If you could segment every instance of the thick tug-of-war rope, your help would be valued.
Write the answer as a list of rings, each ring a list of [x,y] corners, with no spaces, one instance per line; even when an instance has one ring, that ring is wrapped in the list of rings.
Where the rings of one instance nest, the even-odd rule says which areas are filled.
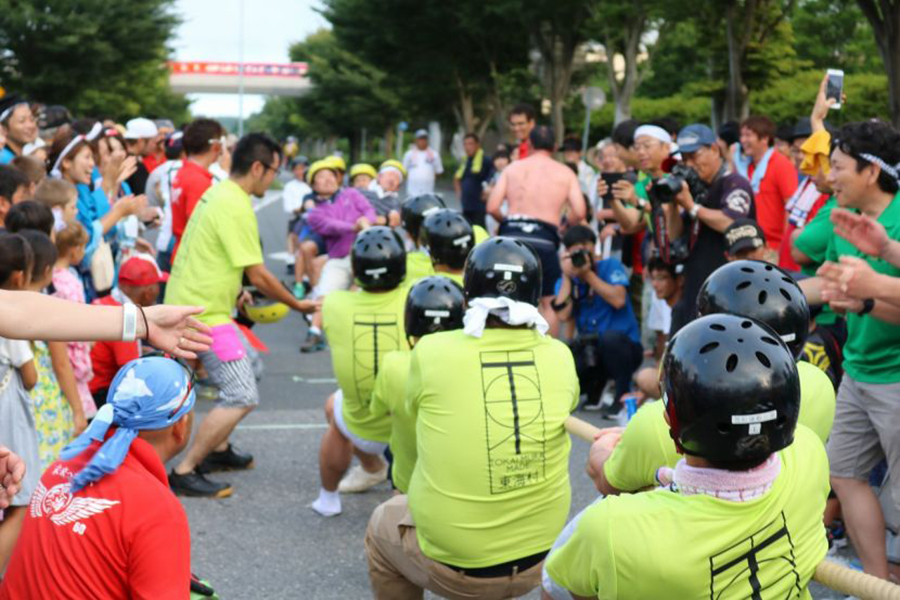
[[[824,586],[844,594],[852,595],[862,600],[900,600],[900,587],[890,582],[849,568],[829,560],[824,560],[817,566],[813,579]],[[571,416],[565,420],[565,428],[571,434],[589,443],[593,442],[596,434],[600,433],[602,430],[584,420]]]

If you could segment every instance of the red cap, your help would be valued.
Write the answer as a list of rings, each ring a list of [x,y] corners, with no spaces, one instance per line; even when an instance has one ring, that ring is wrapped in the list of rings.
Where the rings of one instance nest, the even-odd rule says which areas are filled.
[[[128,258],[121,266],[119,272],[119,282],[124,284],[136,286],[145,286],[165,282],[169,280],[169,274],[161,271],[152,257],[138,254]]]

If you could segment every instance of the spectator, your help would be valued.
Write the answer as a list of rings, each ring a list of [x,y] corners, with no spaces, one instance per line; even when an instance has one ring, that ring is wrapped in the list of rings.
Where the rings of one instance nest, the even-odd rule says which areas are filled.
[[[37,137],[34,142],[28,143],[23,147],[22,156],[38,160],[43,165],[45,165],[47,160],[48,145],[43,138]],[[43,174],[46,176],[46,167]]]
[[[436,176],[443,174],[443,167],[440,155],[437,151],[429,146],[428,132],[420,128],[415,135],[415,147],[407,151],[403,158],[403,165],[408,174],[406,192],[408,197],[434,192]]]
[[[211,119],[199,118],[192,122],[186,127],[182,141],[183,150],[186,157],[173,182],[172,195],[172,230],[175,241],[173,252],[173,260],[176,255],[189,220],[197,203],[213,183],[213,175],[209,170],[210,166],[218,160],[222,152],[222,144],[221,140],[224,130],[218,122]]]
[[[153,139],[149,145],[151,150],[144,158],[144,163],[149,173],[151,173],[166,160],[165,155],[165,141],[175,130],[173,122],[168,119],[156,119],[154,122],[157,128],[157,136]]]
[[[802,147],[808,138],[812,135],[813,131],[811,120],[808,116],[797,121],[792,128],[790,139],[791,145],[789,151],[789,156],[795,168],[799,173],[801,182],[805,175],[800,170],[803,159]]]
[[[758,223],[752,219],[740,218],[733,221],[724,232],[725,244],[725,256],[729,262],[737,260],[752,260],[765,261],[768,256],[765,240],[765,235]]]
[[[298,244],[295,252],[294,277],[295,275],[294,296],[300,299],[304,298],[308,291],[307,287],[314,288],[318,283],[322,268],[327,257],[327,247],[324,237],[312,229],[309,223],[309,213],[317,206],[331,202],[340,189],[338,170],[324,161],[317,161],[311,165],[306,177],[312,184],[311,192],[302,198],[302,209],[297,220],[294,224],[293,234],[297,239]]]
[[[598,221],[614,221],[614,213],[605,205],[604,198],[599,195],[597,190],[599,182],[603,174],[624,174],[627,170],[626,164],[620,157],[615,144],[611,138],[606,138],[597,143],[595,148],[596,166],[598,171],[589,185],[587,193],[593,213],[597,216]],[[605,211],[600,214],[596,214],[600,211]]]
[[[582,193],[587,197],[589,193],[590,188],[595,176],[595,172],[584,160],[582,154],[581,141],[576,137],[567,137],[563,142],[561,150],[563,158],[563,162],[575,172],[578,178]]]
[[[22,156],[25,145],[34,142],[38,136],[38,130],[37,123],[29,103],[19,96],[12,94],[4,97],[0,102],[0,132],[5,136],[6,144],[0,152],[0,164],[8,164],[17,156]]]
[[[516,146],[510,151],[511,160],[518,160],[526,158],[531,154],[531,146],[530,135],[536,124],[535,120],[536,114],[535,110],[531,105],[522,103],[513,107],[508,116],[509,125],[514,137]]]
[[[491,160],[493,168],[491,177],[487,185],[482,194],[482,201],[486,202],[490,196],[498,182],[504,170],[508,167],[511,162],[511,158],[509,150],[504,147],[497,150]],[[499,224],[490,214],[487,214],[485,229],[493,233],[497,231]],[[501,207],[501,212],[504,217],[508,214],[508,203],[505,199]]]
[[[0,225],[4,225],[8,213],[12,206],[26,199],[27,192],[29,185],[27,178],[22,172],[10,165],[0,164]]]
[[[462,208],[462,212],[471,225],[486,226],[486,207],[483,194],[488,182],[491,178],[493,169],[486,163],[483,149],[481,147],[479,137],[473,133],[467,133],[463,141],[465,156],[454,176],[454,187]]]
[[[749,181],[754,195],[757,219],[765,234],[769,247],[777,252],[781,247],[785,226],[785,205],[798,187],[797,171],[788,157],[774,149],[775,127],[771,120],[764,116],[751,116],[741,122],[740,134],[741,154],[735,157],[735,165],[738,173]]]
[[[638,325],[627,295],[629,277],[621,263],[615,259],[597,260],[593,253],[597,235],[587,226],[575,225],[567,230],[562,239],[566,252],[563,261],[563,275],[556,284],[556,295],[552,304],[562,320],[574,319],[578,336],[572,347],[582,389],[587,395],[586,408],[599,409],[600,394],[609,378],[615,381],[614,404],[606,409],[609,414],[616,414],[621,408],[621,397],[630,390],[632,375],[641,363],[642,355]]]
[[[154,142],[158,136],[158,129],[154,122],[142,117],[129,120],[126,124],[126,130],[123,135],[128,155],[136,158],[136,167],[134,173],[126,180],[133,193],[140,195],[145,193],[146,183],[149,173],[144,159],[155,152]]]
[[[734,121],[729,121],[721,125],[718,130],[718,143],[722,152],[722,156],[726,159],[730,173],[736,171],[734,160],[734,156],[738,153],[739,149],[740,127],[738,122]]]
[[[28,186],[24,194],[24,199],[33,199],[36,188],[47,176],[46,166],[44,162],[28,155],[24,155],[15,158],[10,164],[24,174],[28,182]]]
[[[54,216],[51,210],[44,205],[33,201],[27,200],[17,204],[8,212],[6,222],[7,228],[11,233],[15,233],[30,229],[36,230],[41,232],[52,238],[54,234]]]
[[[157,356],[131,362],[116,375],[111,387],[110,402],[102,417],[94,420],[89,430],[70,444],[60,458],[41,478],[34,510],[30,511],[20,540],[0,590],[0,598],[15,599],[31,597],[35,590],[52,589],[57,598],[89,598],[108,600],[123,598],[165,598],[188,597],[190,585],[190,533],[185,511],[169,489],[164,465],[185,448],[190,438],[195,398],[191,373],[177,362]]]
[[[66,227],[72,222],[77,221],[78,210],[77,203],[79,190],[70,182],[60,179],[47,178],[39,185],[35,191],[34,201],[47,207],[51,210],[53,216],[54,230],[58,232]],[[82,231],[86,232],[82,226]],[[77,263],[73,266],[77,267]]]
[[[776,126],[773,148],[782,155],[792,161],[791,148],[792,145],[794,126],[788,123],[783,123]]]
[[[685,214],[673,210],[668,213],[669,241],[685,236],[689,253],[684,263],[685,282],[682,297],[672,312],[672,334],[696,316],[695,305],[700,286],[713,271],[725,262],[726,241],[723,233],[736,218],[754,217],[755,213],[753,193],[747,180],[735,173],[728,173],[715,134],[706,125],[694,124],[686,127],[679,133],[678,143],[685,165],[693,169],[701,183],[692,191],[687,183],[682,184],[682,190],[676,199],[678,206]]]
[[[183,132],[176,131],[167,138],[164,145],[166,161],[157,167],[150,175],[148,179],[148,204],[155,207],[163,213],[156,241],[156,255],[157,263],[160,269],[167,272],[171,270],[175,239],[172,229],[173,223],[172,202],[172,194],[175,177],[183,165],[184,158],[183,143]],[[161,287],[161,295],[165,293],[164,283]]]
[[[288,232],[287,245],[288,251],[292,256],[296,254],[298,245],[297,236],[294,230],[301,217],[304,200],[313,190],[306,181],[306,173],[309,166],[309,161],[306,156],[291,159],[289,165],[293,178],[285,186],[282,195],[283,209],[288,217]]]

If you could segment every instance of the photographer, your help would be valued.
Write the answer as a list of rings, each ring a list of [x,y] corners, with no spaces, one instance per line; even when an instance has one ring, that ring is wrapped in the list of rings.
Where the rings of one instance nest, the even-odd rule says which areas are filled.
[[[562,264],[563,275],[556,285],[556,296],[551,304],[561,320],[575,319],[577,335],[571,345],[582,390],[588,395],[586,407],[598,408],[600,395],[608,379],[614,379],[616,388],[614,405],[607,412],[614,415],[621,407],[620,397],[629,390],[632,375],[640,364],[642,357],[638,325],[627,296],[629,277],[622,264],[616,259],[597,260],[592,253],[597,239],[594,232],[586,226],[577,225],[569,228],[562,238],[566,251]]]
[[[680,131],[677,141],[684,163],[690,170],[681,185],[681,190],[675,197],[675,203],[684,211],[667,211],[667,240],[685,239],[688,252],[684,265],[685,280],[682,297],[673,309],[671,335],[696,316],[696,298],[702,284],[714,270],[726,262],[726,241],[724,232],[736,218],[755,217],[752,187],[745,178],[735,173],[729,173],[715,134],[704,124],[691,124]]]

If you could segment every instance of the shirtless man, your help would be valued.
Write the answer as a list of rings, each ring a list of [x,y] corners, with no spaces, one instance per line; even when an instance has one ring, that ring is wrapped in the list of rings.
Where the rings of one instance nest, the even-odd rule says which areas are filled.
[[[487,212],[501,223],[498,235],[518,238],[528,242],[537,253],[542,264],[543,279],[541,294],[540,311],[551,327],[551,335],[556,335],[558,324],[551,306],[555,285],[562,273],[558,253],[560,239],[558,231],[562,210],[568,203],[569,210],[567,220],[570,225],[583,221],[586,213],[586,204],[576,176],[571,169],[553,159],[551,154],[554,149],[554,134],[552,128],[545,126],[537,126],[529,133],[533,152],[525,159],[513,162],[502,173],[488,200]],[[505,199],[508,203],[508,217],[504,218],[500,208]]]

